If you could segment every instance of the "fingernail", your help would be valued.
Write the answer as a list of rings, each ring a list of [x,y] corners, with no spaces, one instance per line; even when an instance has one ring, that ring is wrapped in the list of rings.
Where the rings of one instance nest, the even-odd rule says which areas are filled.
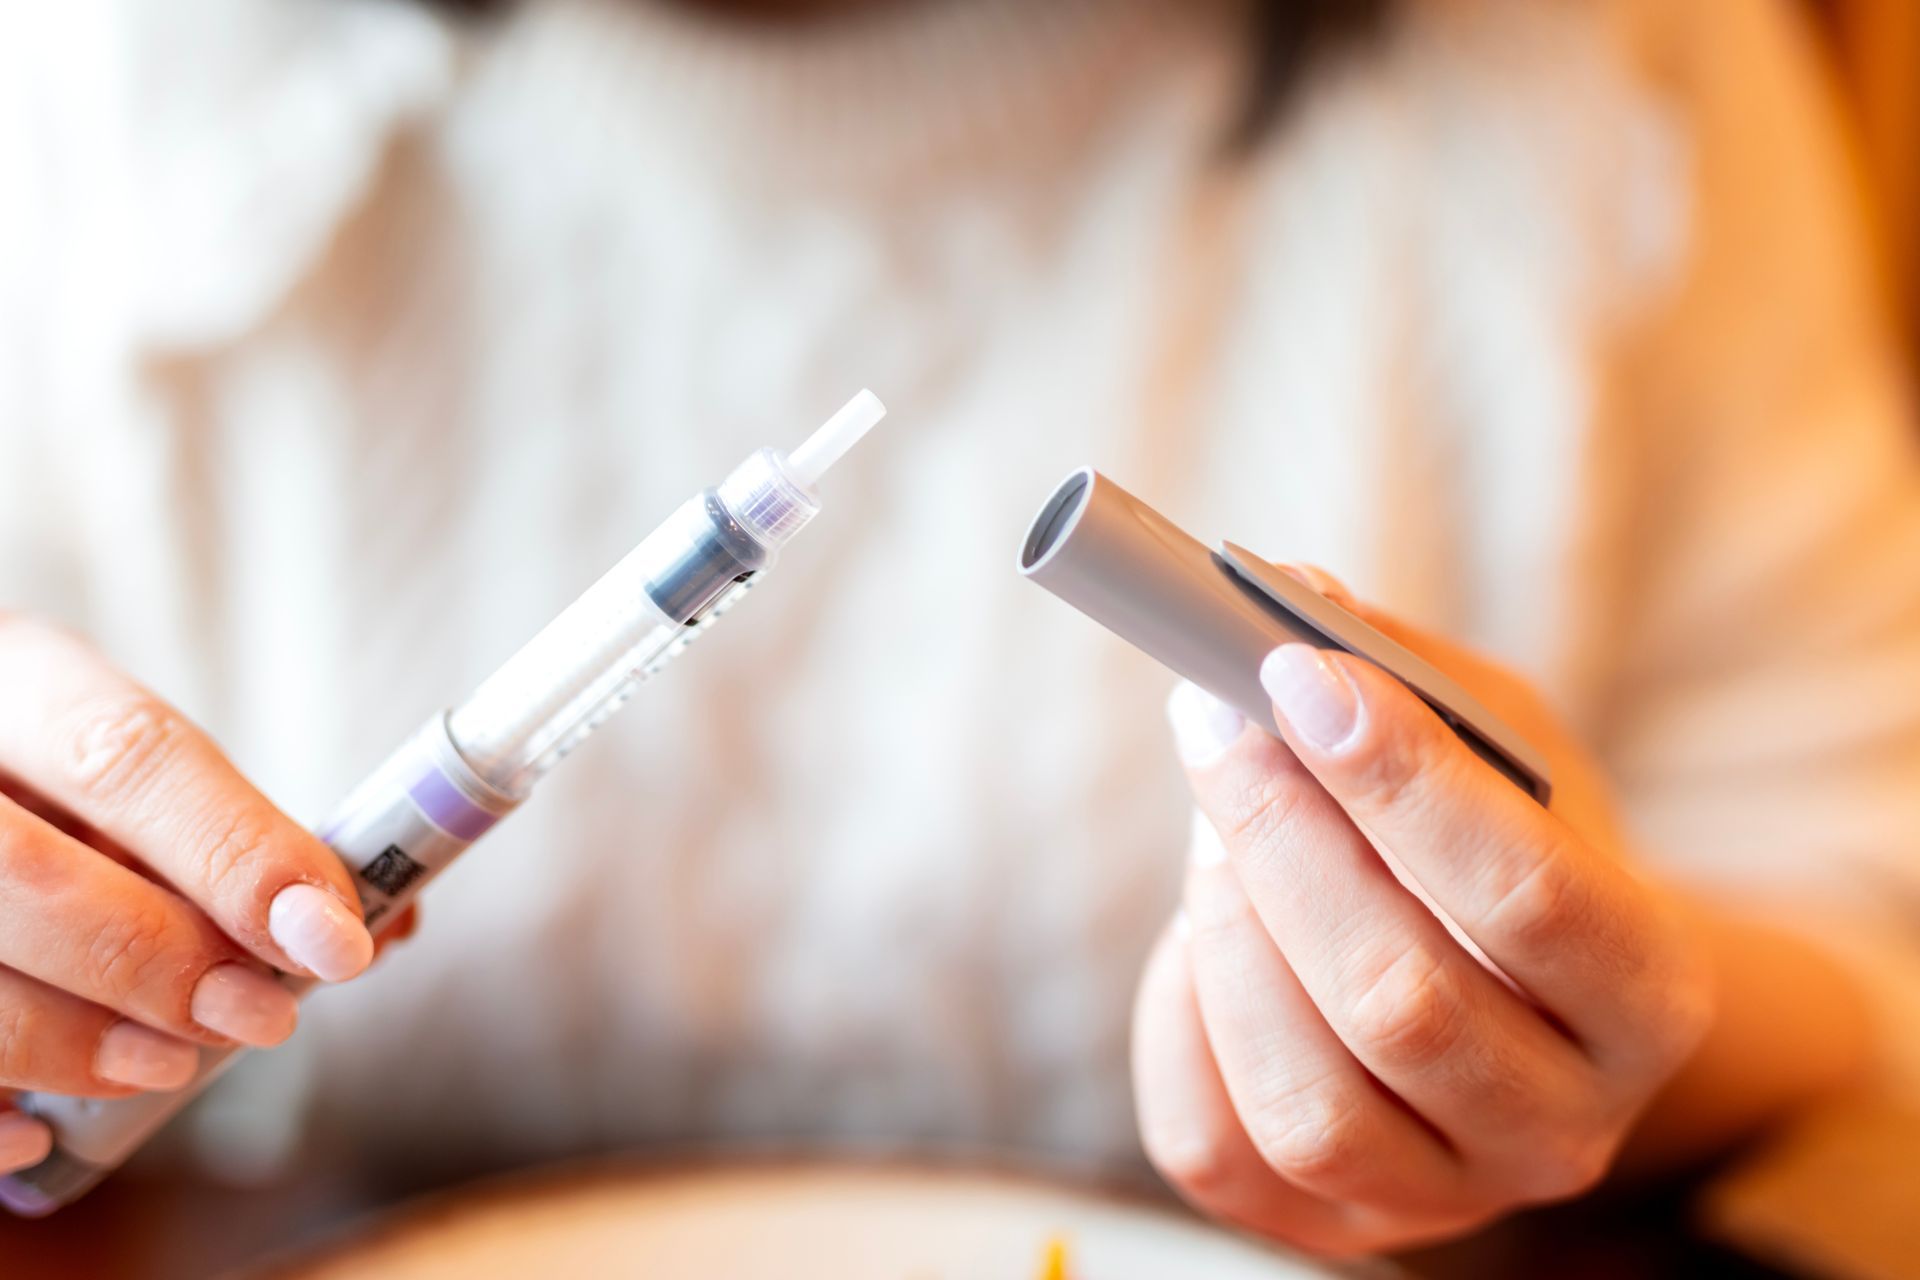
[[[1215,827],[1202,813],[1194,811],[1190,829],[1189,862],[1196,869],[1205,870],[1222,864],[1227,859],[1227,851]]]
[[[324,980],[334,982],[350,979],[364,970],[371,961],[374,949],[373,940],[364,925],[342,902],[326,891],[312,884],[298,883],[281,890],[273,899],[269,911],[269,933],[277,944],[299,965]]]
[[[1286,721],[1306,742],[1325,751],[1337,746],[1351,734],[1358,720],[1358,705],[1353,688],[1343,673],[1318,649],[1298,643],[1280,646],[1265,658],[1260,669],[1260,681]]]
[[[110,1026],[102,1036],[96,1052],[94,1071],[103,1080],[139,1089],[167,1091],[180,1088],[190,1081],[198,1066],[199,1055],[196,1046],[174,1037],[130,1021],[121,1021]]]
[[[297,1022],[297,1003],[291,993],[271,977],[239,963],[225,963],[208,970],[193,988],[189,1012],[195,1021],[207,1029],[249,1046],[264,1048],[279,1044],[291,1034]]]
[[[1191,766],[1202,766],[1219,757],[1242,733],[1246,722],[1240,712],[1192,683],[1182,681],[1175,686],[1168,700],[1167,712],[1174,734],[1178,754],[1184,763]]]
[[[1184,942],[1190,940],[1192,933],[1192,926],[1190,916],[1183,906],[1177,910],[1172,921],[1172,931],[1177,940]]]
[[[45,1123],[18,1112],[0,1113],[0,1175],[29,1168],[42,1162],[51,1151],[51,1131]]]

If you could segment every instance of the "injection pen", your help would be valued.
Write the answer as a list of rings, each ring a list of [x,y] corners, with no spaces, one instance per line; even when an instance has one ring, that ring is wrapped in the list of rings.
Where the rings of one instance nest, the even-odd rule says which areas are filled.
[[[526,799],[539,780],[741,597],[793,536],[820,512],[815,483],[886,411],[871,391],[863,391],[789,454],[767,447],[749,456],[716,486],[692,497],[462,702],[434,716],[350,794],[318,833],[351,870],[367,924],[377,938],[427,881]],[[23,1093],[17,1104],[53,1129],[53,1149],[41,1163],[0,1179],[0,1204],[24,1215],[43,1215],[81,1196],[122,1162],[239,1056],[236,1048],[204,1053],[199,1072],[181,1091],[105,1100]],[[312,978],[283,979],[299,995],[314,986]]]

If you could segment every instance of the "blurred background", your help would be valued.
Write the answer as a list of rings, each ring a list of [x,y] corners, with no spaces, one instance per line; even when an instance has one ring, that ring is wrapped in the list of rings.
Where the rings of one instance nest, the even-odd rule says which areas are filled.
[[[794,1024],[817,1016],[829,1030],[808,1034],[783,1023],[745,1033],[747,1050],[720,1046],[727,1036],[741,1037],[742,1000],[725,961],[751,945],[744,935],[785,898],[802,898],[817,887],[788,866],[795,878],[758,887],[762,898],[735,884],[743,905],[731,915],[705,898],[691,872],[673,868],[660,872],[660,882],[684,896],[663,911],[670,918],[683,902],[692,916],[710,909],[721,921],[738,920],[740,932],[721,931],[701,938],[702,946],[720,955],[688,961],[684,977],[698,997],[691,1012],[674,1004],[673,992],[653,991],[645,962],[630,962],[622,949],[632,939],[558,903],[540,930],[518,940],[529,948],[588,938],[599,950],[562,971],[568,982],[627,983],[684,1018],[685,1023],[632,1025],[609,1041],[595,1041],[596,1029],[557,1004],[530,978],[515,987],[516,975],[504,964],[488,973],[488,989],[550,1013],[550,1018],[516,1042],[509,1037],[495,1060],[467,1064],[472,1070],[448,1081],[444,1090],[432,1079],[387,1081],[344,1049],[318,1059],[292,1059],[277,1082],[272,1077],[243,1082],[228,1110],[210,1110],[197,1131],[202,1146],[225,1144],[225,1165],[219,1159],[188,1162],[196,1171],[156,1160],[137,1165],[95,1195],[42,1224],[0,1220],[0,1275],[100,1276],[156,1280],[262,1267],[288,1275],[359,1274],[367,1262],[357,1249],[395,1248],[393,1275],[414,1275],[405,1257],[410,1231],[448,1229],[427,1250],[442,1261],[486,1256],[485,1223],[491,1216],[525,1223],[529,1240],[597,1216],[611,1222],[663,1221],[688,1213],[685,1203],[656,1202],[655,1166],[577,1168],[567,1161],[647,1150],[669,1162],[684,1156],[695,1167],[713,1159],[691,1108],[682,1116],[674,1099],[702,1097],[703,1086],[728,1090],[744,1119],[727,1140],[739,1143],[739,1154],[765,1158],[750,1138],[758,1119],[776,1127],[798,1110],[820,1130],[804,1129],[802,1140],[841,1131],[884,1145],[896,1120],[911,1138],[932,1148],[985,1134],[989,1150],[1003,1152],[1025,1144],[1017,1173],[987,1176],[964,1195],[918,1164],[903,1183],[924,1182],[929,1199],[981,1196],[987,1220],[1008,1225],[1021,1240],[1045,1238],[1049,1221],[1079,1223],[1079,1230],[1126,1235],[1128,1222],[1151,1222],[1174,1244],[1144,1242],[1138,1248],[1219,1249],[1219,1276],[1242,1275],[1220,1241],[1181,1235],[1191,1224],[1154,1216],[1167,1213],[1164,1191],[1132,1158],[1123,1074],[1094,1081],[1084,1067],[1092,1054],[1115,1057],[1118,1031],[1112,1010],[1124,1008],[1137,958],[1138,941],[1157,927],[1162,903],[1149,893],[1151,909],[1110,896],[1071,922],[1087,932],[1054,936],[1052,917],[1020,915],[1018,904],[1000,914],[996,893],[971,882],[945,891],[938,884],[918,888],[921,898],[976,896],[994,927],[972,932],[895,885],[923,913],[894,918],[887,942],[901,948],[900,974],[864,958],[853,943],[833,953],[833,962],[811,963],[818,938],[782,938],[793,951],[774,954]],[[1723,1275],[1757,1277],[1799,1274],[1819,1280],[1920,1277],[1920,1120],[1909,1102],[1852,1096],[1805,1118],[1790,1131],[1738,1151],[1713,1167],[1597,1198],[1591,1203],[1524,1216],[1469,1246],[1430,1249],[1401,1260],[1411,1273],[1424,1277]],[[1821,100],[1805,109],[1812,115],[1830,115],[1841,138],[1851,187],[1841,196],[1872,261],[1872,289],[1905,361],[1909,396],[1920,359],[1920,5],[1909,0],[1778,0],[1796,42],[1816,57]],[[419,1165],[385,1180],[355,1173],[356,1158],[375,1165],[411,1141],[401,1128],[385,1145],[361,1151],[359,1130],[313,1125],[314,1133],[296,1134],[266,1118],[298,1113],[302,1089],[332,1079],[334,1095],[358,1094],[370,1115],[393,1118],[438,1096],[499,1100],[498,1086],[469,1076],[509,1075],[525,1063],[541,1064],[528,1040],[604,1050],[615,1062],[577,1090],[557,1089],[529,1105],[529,1116],[486,1112],[464,1143],[458,1133],[445,1153],[418,1150]],[[408,387],[412,354],[393,360],[372,334],[363,334],[346,295],[356,291],[391,300],[408,301],[398,284],[424,262],[430,269],[465,246],[422,232],[436,212],[433,197],[384,201],[338,230],[331,250],[341,283],[300,285],[254,317],[269,334],[282,334],[287,314],[318,314],[350,331],[352,357],[372,369],[376,388]],[[1041,1046],[1043,1060],[1016,1087],[995,1079],[977,1113],[947,1103],[996,1065],[990,1052],[960,1059],[942,1058],[940,1040],[912,1044],[892,1058],[872,1045],[884,1038],[890,1016],[884,1007],[834,1024],[834,1001],[851,971],[882,986],[900,1004],[909,1003],[912,947],[952,945],[976,974],[983,974],[1031,996],[1012,1010],[951,995],[934,1021],[958,1042],[991,1040],[1009,1024]],[[461,586],[440,598],[396,606],[394,615],[363,622],[365,644],[348,670],[370,671],[375,663],[396,662],[418,635],[430,635],[436,609],[473,608],[506,635],[522,624],[503,601],[543,598],[536,573],[496,568],[483,546],[464,562]],[[709,434],[750,421],[760,431],[753,396],[820,352],[785,348],[770,331],[806,326],[812,319],[756,312],[726,316],[726,353],[744,352],[748,358],[707,376],[719,402]],[[201,409],[211,404],[239,415],[263,408],[269,417],[297,397],[316,397],[298,343],[289,343],[266,367],[266,375],[238,386],[198,378],[191,359],[169,354],[141,367],[169,397]],[[1013,367],[979,402],[952,392],[963,380],[965,345],[904,362],[934,393],[953,395],[975,421],[1007,420],[995,407],[1039,399],[1032,418],[1060,423],[1097,418],[1112,407],[1059,403],[1021,385],[1024,378],[1044,379],[1051,372],[1043,358]],[[575,226],[572,252],[585,284],[573,299],[577,306],[561,313],[528,304],[524,317],[530,328],[557,342],[574,342],[575,330],[623,313],[617,290],[597,282],[605,261],[623,259],[622,229],[616,217]],[[910,556],[862,561],[870,585],[847,599],[874,616],[897,608],[928,666],[940,666],[938,645],[949,604],[936,584],[912,584]],[[450,995],[467,961],[456,945],[415,961],[424,975],[412,995],[366,995],[361,1013],[371,1016],[407,1008],[406,999],[421,1001],[433,1014],[423,1038],[460,1046],[489,1011],[469,995],[464,1000]],[[1177,800],[1164,763],[1071,775],[1065,780],[1073,796],[1112,808],[1113,825],[1139,827],[1157,841],[1164,833],[1157,826]],[[961,169],[968,162],[956,147],[953,156],[928,148],[926,203],[950,199],[943,215],[963,247],[956,296],[967,306],[992,292],[998,279],[993,275],[991,224],[970,222],[969,196],[945,191],[936,176],[948,165]],[[309,771],[303,745],[271,742],[258,749],[268,776],[286,780],[272,791],[316,804],[328,798],[388,727],[378,724],[363,740],[328,741],[339,761]],[[890,1176],[833,1173],[812,1184],[716,1181],[700,1212],[712,1214],[712,1231],[747,1229],[730,1214],[737,1203],[760,1203],[801,1188],[798,1204],[809,1194],[879,1202]],[[397,1228],[369,1215],[396,1200],[531,1161],[562,1161],[563,1172],[553,1181],[484,1192],[478,1200],[434,1203]],[[372,522],[396,541],[418,532],[407,500],[420,492],[432,492],[419,476],[461,473],[459,464],[426,452],[383,454],[380,492],[369,497],[392,505],[392,523]],[[596,475],[581,508],[612,513],[603,527],[559,499],[541,515],[554,527],[580,532],[599,555],[615,548],[633,492],[620,492],[614,479]],[[830,699],[808,700],[798,692],[776,714],[791,740],[820,743],[817,771],[846,765],[833,746],[847,733]],[[683,478],[706,465],[697,449],[736,450],[732,439],[663,446],[658,487],[650,474],[634,485],[642,500],[656,505],[678,494]],[[773,604],[754,600],[751,610],[765,605],[768,626],[752,637],[753,623],[737,623],[740,633],[713,642],[723,648],[702,657],[715,670],[761,662],[777,651]],[[731,848],[756,854],[785,841],[774,792],[750,797],[749,812],[725,833]],[[877,524],[906,538],[932,529],[956,543],[969,540],[951,511],[917,512],[905,498],[890,506],[884,499],[873,504]],[[928,817],[911,812],[913,796],[894,796],[872,808],[889,809],[902,827],[932,827],[931,856],[960,859],[969,847],[940,843],[942,824],[956,825],[978,816],[948,797],[950,807]],[[929,487],[935,474],[949,472],[983,487],[1000,475],[993,460],[931,446],[912,476]],[[828,245],[809,268],[865,281],[869,253],[858,243],[841,243],[841,230],[807,224],[799,229]],[[665,738],[671,715],[691,721],[700,698],[716,692],[717,678],[685,673],[686,688],[663,694],[658,715],[634,735]],[[594,1116],[593,1106],[619,1091],[651,1092],[660,1099],[650,1112],[609,1136],[581,1118]],[[890,881],[863,878],[894,851],[882,841],[865,849],[872,862],[847,864],[832,883],[850,897],[891,909],[885,898]],[[807,633],[806,662],[823,663],[839,652],[841,665],[858,665],[877,643],[845,629]],[[925,335],[908,323],[891,323],[884,311],[842,343],[892,355]],[[708,763],[752,756],[756,745],[706,723],[690,745],[675,743],[689,758]],[[1098,847],[1073,848],[1051,885],[1082,891],[1101,885],[1107,865]],[[447,671],[464,672],[487,658],[487,649],[408,655],[411,675],[455,683]],[[452,321],[398,309],[393,331],[403,338],[440,324],[456,329],[473,312],[502,304],[499,297],[461,296]],[[999,727],[990,709],[994,688],[956,678],[949,699],[938,706],[969,725],[974,715]],[[1098,944],[1104,974],[1098,979],[1064,979],[1049,987],[1032,975],[1052,972],[1079,943]],[[1110,275],[1112,298],[1126,297],[1149,267],[1110,245],[1096,246],[1113,255],[1091,269],[1094,276]],[[582,344],[576,366],[565,371],[568,388],[607,377],[606,366],[622,359],[619,349]],[[270,492],[240,514],[261,529],[264,547],[285,509],[311,516],[283,493]],[[1044,350],[1048,336],[1074,327],[1042,308],[1029,308],[1020,341],[1032,351]],[[1016,806],[1002,827],[983,823],[1006,847],[999,852],[1011,862],[1018,852],[1017,834],[1024,820],[1041,821],[1042,802]],[[400,417],[459,416],[467,407],[459,396],[402,398]],[[921,261],[909,252],[911,289],[930,296],[954,283],[942,275],[951,265]],[[531,475],[551,468],[554,457],[537,431],[515,446],[513,463]],[[449,22],[487,24],[512,5],[446,4],[431,7]],[[646,1057],[655,1033],[683,1035],[694,1048],[664,1065]],[[1090,680],[1124,683],[1147,674],[1146,666],[1105,658]],[[1142,473],[1159,481],[1165,450],[1114,448]],[[556,173],[579,166],[581,153],[541,141],[533,150]],[[1086,1005],[1098,1005],[1109,1012],[1106,1022],[1075,1038],[1060,1030]],[[247,726],[252,692],[244,680],[239,692],[209,698],[211,705],[228,707],[237,725]],[[659,407],[644,397],[593,406],[615,422]],[[229,303],[237,315],[252,304],[237,290],[210,303],[207,329],[217,333]],[[1044,758],[1051,740],[995,761],[1007,775]],[[68,548],[57,548],[42,576],[55,597],[65,587]],[[805,1059],[801,1082],[786,1094],[765,1084],[782,1081],[784,1053]],[[302,651],[298,635],[290,638],[277,673],[298,684]],[[539,205],[541,177],[500,196],[500,204]],[[507,406],[516,421],[539,421],[550,406],[528,396]],[[683,939],[656,920],[632,930],[666,949]],[[385,220],[415,238],[400,252],[367,227]],[[473,385],[493,387],[497,371],[478,361],[455,372]],[[401,147],[381,173],[404,175],[420,164],[420,153]],[[316,1150],[322,1156],[304,1176],[287,1173],[289,1151]],[[1390,568],[1378,580],[1389,588],[1421,577],[1432,561],[1415,560],[1396,581]],[[215,518],[202,512],[188,522],[187,540],[214,538]],[[448,146],[456,160],[467,160],[485,151],[473,138],[456,135]],[[1144,694],[1138,701],[1148,710],[1095,728],[1115,735],[1144,716],[1158,717]],[[605,433],[616,464],[608,464],[608,476],[633,461],[611,427]],[[1127,884],[1165,889],[1173,876],[1165,869],[1139,873]],[[1054,691],[1039,675],[1007,697],[1036,700]],[[876,731],[867,745],[878,754],[897,760],[903,753],[887,734]],[[1248,512],[1250,500],[1228,474],[1226,509]],[[1017,459],[1043,471],[1055,456],[1037,443]],[[595,832],[612,840],[633,839],[629,825],[602,819]],[[1091,201],[1123,207],[1131,189],[1116,183]],[[212,597],[207,582],[187,581],[181,596],[196,605]],[[981,547],[977,556],[993,573],[1005,568],[1000,546]],[[861,366],[843,351],[826,352],[832,375]],[[246,140],[249,121],[234,119],[220,123],[225,136]],[[1043,652],[1062,662],[1081,651],[1042,640]],[[1024,508],[1030,495],[1023,489],[1009,496],[999,518]],[[743,883],[752,877],[748,863],[725,863],[721,870]],[[697,814],[710,807],[706,793],[687,793],[684,807]],[[334,696],[303,689],[295,700],[308,709]],[[994,615],[994,625],[1017,631],[1027,614]],[[609,756],[597,781],[618,783],[617,763]],[[991,315],[985,305],[954,323],[961,329]],[[336,108],[324,100],[304,104],[315,120]],[[626,762],[658,763],[642,747],[631,747]],[[1085,1132],[1116,1133],[1109,1148],[1086,1140]],[[1444,613],[1449,599],[1443,590],[1421,599]],[[1102,440],[1093,427],[1061,448]],[[302,458],[285,465],[308,472],[326,464]],[[838,918],[848,934],[866,921],[853,914]],[[360,425],[367,438],[385,437],[385,424]],[[1744,199],[1771,201],[1779,193],[1747,190]],[[874,1058],[893,1073],[860,1074]],[[1059,1175],[1030,1187],[1036,1168]],[[591,766],[581,769],[581,793],[593,784]],[[1289,261],[1287,267],[1311,276],[1311,262]],[[1768,527],[1765,516],[1747,512],[1755,531]],[[986,767],[982,786],[998,785],[1003,779]],[[332,1030],[342,1034],[352,1013],[340,1013]],[[694,206],[685,212],[689,222],[700,222],[706,211]],[[507,273],[537,271],[529,262],[514,262]],[[1061,623],[1060,635],[1078,637],[1075,623]],[[1052,1200],[1065,1185],[1082,1197]],[[663,843],[690,830],[669,825]],[[1646,57],[1656,69],[1664,52],[1654,47]],[[14,372],[16,382],[31,382],[36,371]],[[942,426],[971,420],[960,409]],[[1036,1250],[1036,1275],[1051,1264]],[[1206,201],[1197,202],[1205,242]],[[1192,356],[1180,342],[1170,360]],[[908,421],[918,391],[904,400]],[[208,296],[219,295],[218,280],[206,283]],[[402,721],[418,708],[394,707]],[[877,486],[880,462],[865,477]],[[188,331],[183,347],[206,336]],[[1405,443],[1384,435],[1382,449]],[[970,580],[956,575],[956,597]],[[629,1075],[625,1062],[647,1060]],[[1167,1254],[1174,1258],[1201,1256],[1195,1252]],[[327,403],[325,412],[352,412]],[[282,636],[302,629],[289,622]],[[504,594],[495,599],[488,592],[497,585]],[[1530,602],[1522,599],[1516,608],[1524,613]]]
[[[1866,211],[1873,236],[1882,253],[1889,306],[1904,326],[1910,352],[1920,349],[1920,195],[1920,55],[1920,9],[1899,0],[1815,0],[1809,11],[1823,33],[1831,60],[1834,90],[1855,137]]]

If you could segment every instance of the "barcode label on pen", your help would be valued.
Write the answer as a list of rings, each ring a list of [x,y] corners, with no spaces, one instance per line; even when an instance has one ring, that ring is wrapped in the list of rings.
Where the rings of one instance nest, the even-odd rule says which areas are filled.
[[[362,879],[388,897],[396,897],[422,875],[427,868],[407,855],[398,845],[390,844],[371,861],[361,868],[359,873]]]

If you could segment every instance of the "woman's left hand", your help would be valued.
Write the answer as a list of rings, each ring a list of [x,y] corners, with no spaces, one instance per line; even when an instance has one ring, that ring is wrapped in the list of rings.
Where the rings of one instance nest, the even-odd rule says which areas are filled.
[[[1362,608],[1366,617],[1447,670],[1548,752],[1558,790],[1550,813],[1477,757],[1408,688],[1364,660],[1293,644],[1275,651],[1261,671],[1286,743],[1247,727],[1237,713],[1190,685],[1176,691],[1171,711],[1198,808],[1184,907],[1157,945],[1138,991],[1133,1039],[1137,1104],[1146,1152],[1175,1188],[1201,1210],[1311,1251],[1342,1254],[1381,1251],[1460,1233],[1521,1206],[1575,1195],[1601,1179],[1638,1114],[1699,1043],[1712,1013],[1708,965],[1675,906],[1626,867],[1595,773],[1517,678]]]

